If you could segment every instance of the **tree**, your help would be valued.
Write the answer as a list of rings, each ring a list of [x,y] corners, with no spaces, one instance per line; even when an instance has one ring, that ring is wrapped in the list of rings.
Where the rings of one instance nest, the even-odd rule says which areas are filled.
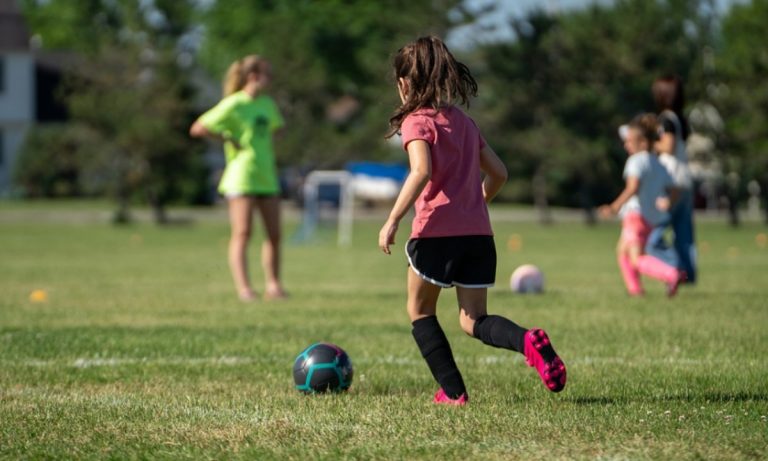
[[[83,145],[94,146],[93,134],[88,131],[63,124],[49,124],[29,131],[19,154],[14,173],[14,180],[26,197],[43,198],[67,197],[89,195],[89,190],[83,178],[82,165],[86,163],[83,159],[85,154]]]
[[[38,1],[26,0],[25,8],[32,30],[41,35],[43,43],[47,46],[72,50],[80,53],[82,61],[69,76],[64,95],[73,119],[72,126],[86,125],[95,135],[89,140],[102,148],[97,154],[87,156],[91,163],[82,167],[92,175],[90,183],[100,183],[116,198],[118,205],[114,221],[124,222],[129,219],[129,204],[137,195],[146,198],[154,209],[157,222],[166,222],[165,206],[169,201],[182,196],[198,195],[205,186],[205,171],[200,158],[193,153],[200,150],[199,145],[191,141],[186,133],[193,116],[191,105],[193,93],[187,70],[179,66],[179,56],[185,52],[182,39],[190,28],[195,4],[191,1],[90,0],[82,2],[67,2],[63,0]]]
[[[765,211],[765,219],[768,224],[768,87],[764,84],[768,73],[768,53],[763,45],[765,41],[765,25],[768,21],[768,0],[753,0],[748,4],[734,5],[722,22],[722,41],[716,53],[716,67],[719,84],[712,87],[712,96],[725,122],[725,133],[724,148],[733,154],[732,170],[739,173],[745,182],[755,180],[760,184]]]

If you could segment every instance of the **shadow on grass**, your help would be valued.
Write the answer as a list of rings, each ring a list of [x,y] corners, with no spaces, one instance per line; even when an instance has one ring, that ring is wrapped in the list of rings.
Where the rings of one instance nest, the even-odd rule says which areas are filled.
[[[566,401],[579,405],[594,405],[623,404],[635,402],[646,402],[650,401],[665,402],[673,401],[684,402],[735,402],[756,401],[763,402],[768,401],[768,394],[760,392],[723,392],[715,391],[715,392],[680,394],[669,394],[661,395],[629,397],[625,396],[616,397],[610,396],[581,396],[563,399]]]

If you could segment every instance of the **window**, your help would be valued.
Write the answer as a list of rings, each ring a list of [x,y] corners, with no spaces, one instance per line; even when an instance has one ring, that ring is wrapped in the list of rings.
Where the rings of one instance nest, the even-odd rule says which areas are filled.
[[[1,170],[4,164],[4,155],[5,149],[4,138],[2,129],[0,129],[0,168]]]
[[[5,61],[3,56],[0,56],[0,93],[3,93],[5,90]]]

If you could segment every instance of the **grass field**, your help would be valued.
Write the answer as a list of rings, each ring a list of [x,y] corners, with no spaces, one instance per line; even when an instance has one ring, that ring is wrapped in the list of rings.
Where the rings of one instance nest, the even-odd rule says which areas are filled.
[[[146,222],[116,229],[88,212],[88,206],[36,205],[0,204],[0,458],[179,459],[571,459],[768,459],[768,251],[755,236],[768,230],[756,223],[734,230],[719,222],[699,223],[701,278],[699,286],[683,288],[676,299],[666,300],[661,285],[648,282],[646,299],[627,299],[612,255],[619,225],[607,222],[591,229],[575,222],[548,226],[495,219],[499,260],[497,287],[490,291],[490,310],[528,326],[545,327],[568,367],[568,386],[561,394],[550,394],[519,355],[485,346],[459,332],[453,291],[443,292],[439,314],[467,383],[472,402],[463,409],[430,404],[436,387],[411,337],[404,305],[405,260],[400,250],[388,258],[375,247],[379,221],[356,223],[353,248],[339,250],[329,241],[308,245],[286,244],[284,275],[292,297],[284,302],[245,304],[236,301],[225,261],[227,223],[216,216],[162,229]],[[292,389],[291,365],[298,351],[319,340],[339,343],[351,356],[357,373],[350,392],[342,395],[304,396]],[[543,268],[548,290],[541,296],[513,295],[506,286],[514,267],[530,262]],[[512,251],[506,242],[517,233],[523,246]],[[30,301],[33,290],[44,290],[47,300]]]

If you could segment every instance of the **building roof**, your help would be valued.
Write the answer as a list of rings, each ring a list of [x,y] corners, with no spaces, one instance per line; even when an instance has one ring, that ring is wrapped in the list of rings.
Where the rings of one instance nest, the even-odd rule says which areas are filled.
[[[29,51],[30,47],[29,45],[30,37],[25,21],[18,8],[15,0],[0,0],[0,52],[19,51]]]

